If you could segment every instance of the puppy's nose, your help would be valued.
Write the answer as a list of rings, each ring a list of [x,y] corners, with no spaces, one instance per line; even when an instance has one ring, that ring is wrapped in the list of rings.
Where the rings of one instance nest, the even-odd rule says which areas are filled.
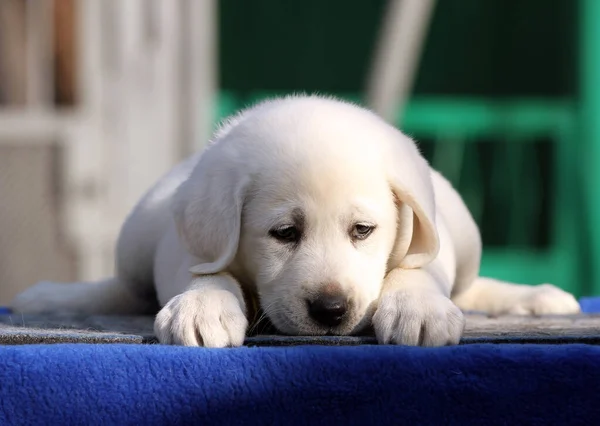
[[[322,294],[319,297],[312,301],[308,301],[308,309],[310,317],[319,323],[323,325],[331,327],[341,324],[348,309],[348,303],[346,297],[341,294]]]

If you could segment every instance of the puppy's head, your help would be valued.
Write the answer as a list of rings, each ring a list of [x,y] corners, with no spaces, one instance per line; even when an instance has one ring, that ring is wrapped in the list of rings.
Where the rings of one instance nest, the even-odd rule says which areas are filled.
[[[207,150],[189,179],[181,187],[176,197],[175,216],[181,236],[200,263],[191,270],[195,275],[230,271],[245,286],[257,292],[264,312],[280,331],[291,334],[348,334],[358,332],[369,324],[387,271],[396,267],[414,268],[427,264],[437,253],[439,244],[435,226],[435,206],[428,167],[411,140],[369,112],[353,105],[315,97],[298,97],[268,102],[247,111],[233,121]]]

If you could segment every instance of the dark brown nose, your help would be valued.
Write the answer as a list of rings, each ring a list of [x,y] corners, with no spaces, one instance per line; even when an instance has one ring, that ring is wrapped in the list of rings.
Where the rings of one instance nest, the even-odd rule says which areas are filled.
[[[347,298],[341,293],[330,294],[326,293],[321,293],[316,299],[307,301],[308,303],[308,309],[310,317],[322,325],[331,327],[340,325],[343,321],[348,309],[348,305]]]

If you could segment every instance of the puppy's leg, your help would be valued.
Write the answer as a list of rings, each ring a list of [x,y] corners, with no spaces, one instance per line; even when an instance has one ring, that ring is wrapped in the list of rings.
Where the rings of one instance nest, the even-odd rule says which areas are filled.
[[[96,314],[152,314],[156,312],[158,307],[157,302],[153,298],[144,299],[131,292],[128,287],[117,278],[108,279],[94,282],[68,283],[41,282],[27,289],[15,297],[11,304],[11,308],[16,312],[29,313],[58,312]]]
[[[454,302],[463,310],[482,311],[494,315],[506,314],[527,315],[574,314],[580,312],[580,306],[572,295],[551,284],[544,284],[536,286],[524,285],[505,282],[489,278],[479,277],[474,282],[466,291],[453,298]]]
[[[389,343],[416,346],[439,346],[459,343],[464,327],[464,318],[462,312],[449,298],[450,286],[447,278],[441,273],[439,265],[435,262],[422,269],[395,269],[389,272],[385,280],[383,289],[373,320],[374,329],[379,342],[385,344]]]
[[[160,343],[190,346],[221,347],[239,346],[243,344],[248,324],[246,316],[246,307],[241,288],[238,282],[229,274],[223,273],[198,277],[194,279],[186,291],[174,297],[161,309],[156,318],[154,327],[155,333]]]

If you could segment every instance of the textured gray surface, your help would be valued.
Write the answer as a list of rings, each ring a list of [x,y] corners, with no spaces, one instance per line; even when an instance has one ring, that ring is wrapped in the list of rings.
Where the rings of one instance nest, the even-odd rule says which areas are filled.
[[[71,342],[94,343],[140,343],[153,342],[153,317],[92,316],[65,314],[39,315],[14,315],[0,315],[0,344],[49,343]]]
[[[93,316],[58,314],[52,315],[15,315],[0,315],[0,344],[74,343],[155,343],[153,332],[153,317]],[[467,316],[467,324],[462,344],[481,343],[579,343],[600,344],[600,315],[585,315],[546,317],[507,317],[490,318],[483,315],[472,314]],[[299,336],[278,336],[266,334],[247,338],[246,344],[252,346],[274,346],[311,344],[344,345],[373,344],[377,342],[370,335],[346,337],[327,336],[321,337]]]
[[[28,328],[8,326],[9,325],[0,325],[0,344],[9,344],[13,345],[28,344],[74,343],[143,343],[143,338],[138,335],[133,335],[105,332],[91,332],[84,330],[48,329]]]

